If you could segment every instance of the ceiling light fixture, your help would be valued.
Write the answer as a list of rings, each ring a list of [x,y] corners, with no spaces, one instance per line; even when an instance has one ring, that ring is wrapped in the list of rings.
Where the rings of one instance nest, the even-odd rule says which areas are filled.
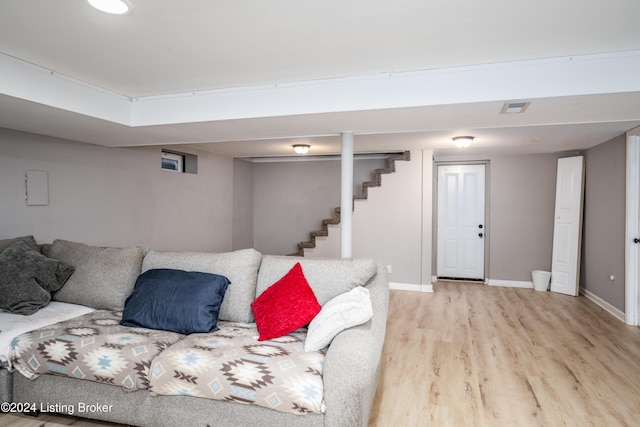
[[[121,15],[129,13],[132,9],[131,5],[128,1],[124,0],[88,0],[88,3],[95,8],[105,13]]]
[[[458,137],[453,137],[452,140],[457,147],[460,148],[465,148],[469,146],[471,146],[470,145],[474,139],[474,137],[472,136],[456,136]]]
[[[298,154],[302,155],[308,153],[310,148],[310,145],[304,144],[296,144],[292,146],[295,152]]]

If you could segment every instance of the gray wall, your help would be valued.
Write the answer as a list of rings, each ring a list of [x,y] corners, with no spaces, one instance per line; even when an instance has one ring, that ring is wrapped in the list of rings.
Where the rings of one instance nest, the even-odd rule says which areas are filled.
[[[586,172],[581,279],[581,287],[621,310],[625,311],[625,219],[626,193],[626,137],[623,135],[589,149],[585,152]],[[614,275],[615,280],[610,280],[609,275]]]
[[[109,148],[0,129],[0,239],[33,233],[40,243],[60,238],[93,244],[120,246],[141,244],[159,250],[225,251],[252,246],[265,253],[282,254],[293,252],[297,242],[307,240],[309,231],[319,228],[321,220],[332,215],[332,209],[340,203],[340,161],[250,163],[190,149],[199,159],[198,175],[178,174],[159,169],[161,147],[128,148]],[[489,156],[488,277],[497,280],[530,281],[530,269],[550,269],[552,247],[556,160],[559,154]],[[619,309],[624,309],[625,136],[621,136],[586,151],[586,184],[581,286]],[[24,175],[29,168],[49,172],[49,206],[27,206],[24,199],[25,190]],[[356,181],[370,180],[370,171],[386,164],[381,160],[357,160],[355,166]],[[442,160],[466,160],[450,157]]]
[[[341,183],[341,165],[339,160],[324,160],[320,161],[298,161],[253,163],[254,248],[265,254],[284,255],[297,251],[297,243],[309,240],[309,232],[320,229],[322,220],[333,216],[334,208],[340,206]],[[374,169],[387,166],[384,159],[356,159],[354,163],[354,183],[360,183],[371,179],[371,173]],[[361,192],[356,184],[354,194]]]
[[[496,156],[490,158],[489,203],[489,268],[490,278],[496,280],[531,281],[531,270],[539,269],[549,271],[551,267],[552,255],[556,173],[558,154],[543,154],[537,155]]]
[[[487,190],[487,242],[488,246],[485,276],[492,280],[522,282],[531,282],[531,270],[540,269],[549,271],[551,267],[556,174],[558,154],[532,154],[514,155],[472,156],[461,154],[457,156],[436,156],[435,161],[475,162],[480,161],[488,161]]]
[[[556,173],[558,154],[526,154],[527,155],[492,156],[480,158],[489,161],[488,213],[487,222],[488,244],[487,277],[493,280],[531,282],[530,270],[539,269],[549,270],[551,266]],[[340,166],[338,161],[323,162],[259,163],[253,165],[254,215],[254,246],[263,253],[284,254],[294,252],[296,242],[307,240],[309,231],[318,229],[322,219],[332,216],[332,208],[340,204],[339,187]],[[478,160],[478,158],[448,157],[435,160],[457,161]],[[368,170],[379,166],[371,165]],[[431,230],[426,228],[422,232],[426,232]]]
[[[253,214],[254,210],[253,203],[253,164],[244,160],[235,159],[233,163],[233,232],[233,250],[253,248],[254,244]]]
[[[431,196],[432,182],[432,150],[411,151],[411,161],[396,161],[396,172],[382,176],[382,186],[369,191],[368,200],[357,201],[353,217],[353,256],[378,259],[390,267],[389,280],[395,285],[404,288],[407,284],[412,289],[419,289],[423,285],[431,286],[431,225],[432,200]],[[430,228],[425,228],[423,224],[428,224]]]
[[[227,251],[231,249],[233,213],[232,202],[233,160],[208,153],[192,151],[198,155],[198,174],[183,174],[162,170],[160,166],[161,147],[149,147],[133,149],[104,147],[0,129],[0,238],[33,234],[40,243],[47,243],[57,238],[98,245],[118,246],[143,245],[159,250]],[[27,206],[25,202],[25,171],[30,169],[47,171],[49,180],[49,206]]]
[[[410,152],[411,161],[397,161],[395,173],[381,175],[382,186],[369,188],[367,200],[356,200],[352,218],[352,257],[357,258],[374,258],[386,264],[390,270],[389,279],[392,286],[404,289],[421,290],[423,285],[431,287],[431,255],[432,169],[433,163],[431,150]],[[331,226],[329,236],[317,239],[315,248],[304,250],[305,257],[314,258],[332,258],[341,257],[341,224]]]

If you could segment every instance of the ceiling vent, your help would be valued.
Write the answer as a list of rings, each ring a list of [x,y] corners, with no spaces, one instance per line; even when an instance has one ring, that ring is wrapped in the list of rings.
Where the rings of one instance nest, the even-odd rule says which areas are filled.
[[[502,114],[512,114],[523,113],[527,109],[531,102],[522,101],[524,102],[505,102],[500,112]]]

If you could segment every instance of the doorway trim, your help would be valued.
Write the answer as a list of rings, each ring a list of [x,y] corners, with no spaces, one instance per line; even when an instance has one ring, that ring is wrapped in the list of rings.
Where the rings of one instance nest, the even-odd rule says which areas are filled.
[[[626,158],[626,205],[625,246],[625,323],[634,326],[640,326],[640,245],[633,242],[634,238],[640,237],[640,127],[627,131]]]
[[[491,228],[489,212],[490,212],[490,183],[491,181],[490,160],[442,160],[440,161],[434,160],[432,174],[432,201],[432,228],[433,232],[432,243],[432,282],[438,281],[437,271],[438,249],[437,251],[438,241],[438,166],[461,165],[484,165],[485,169],[485,185],[484,216],[484,226],[485,230],[484,237],[485,242],[484,249],[484,280],[481,282],[474,282],[488,284],[490,273],[489,269]]]

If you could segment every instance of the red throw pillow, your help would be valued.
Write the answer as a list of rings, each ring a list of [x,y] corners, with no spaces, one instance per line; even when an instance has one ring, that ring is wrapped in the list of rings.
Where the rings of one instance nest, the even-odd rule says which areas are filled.
[[[256,324],[259,334],[259,342],[283,336],[309,323],[320,311],[321,307],[316,298],[303,273],[300,263],[297,264],[284,276],[264,291],[251,305],[254,313]]]

